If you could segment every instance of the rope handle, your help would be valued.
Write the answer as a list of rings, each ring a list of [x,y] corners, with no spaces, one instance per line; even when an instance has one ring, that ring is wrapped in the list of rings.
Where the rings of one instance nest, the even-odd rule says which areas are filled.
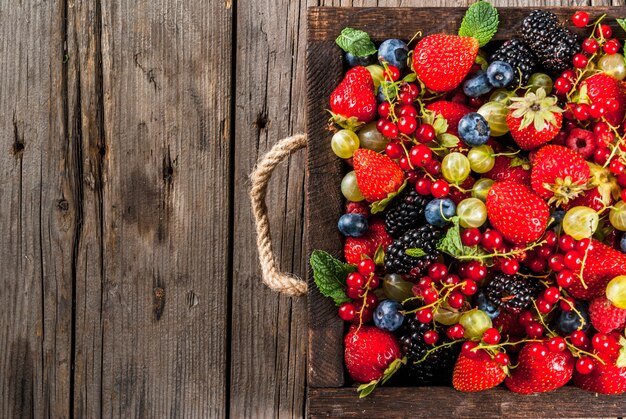
[[[306,147],[307,143],[306,135],[301,134],[296,135],[282,139],[258,162],[255,169],[250,176],[252,186],[250,192],[251,203],[257,235],[257,246],[262,273],[262,281],[271,289],[290,296],[300,296],[307,293],[307,282],[293,275],[281,272],[277,267],[276,260],[273,250],[269,222],[267,214],[266,195],[268,183],[275,168],[293,152]]]

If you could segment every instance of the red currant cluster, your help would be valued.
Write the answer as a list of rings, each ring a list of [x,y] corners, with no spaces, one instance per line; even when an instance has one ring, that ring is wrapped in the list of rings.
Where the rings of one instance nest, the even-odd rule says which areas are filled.
[[[373,310],[378,304],[378,298],[372,291],[376,290],[380,285],[380,278],[375,275],[376,266],[373,260],[369,259],[363,259],[357,266],[357,272],[350,273],[346,279],[346,295],[354,301],[341,304],[338,311],[339,317],[345,321],[353,322],[359,324],[370,322],[372,320]]]

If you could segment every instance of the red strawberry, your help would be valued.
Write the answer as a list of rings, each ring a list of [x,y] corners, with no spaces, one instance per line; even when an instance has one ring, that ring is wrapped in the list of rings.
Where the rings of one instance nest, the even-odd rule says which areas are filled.
[[[473,109],[459,103],[443,101],[437,101],[427,106],[426,109],[433,112],[436,115],[442,115],[446,120],[448,124],[448,128],[447,132],[458,136],[458,124],[462,117],[469,113],[473,112]]]
[[[487,172],[484,176],[498,182],[510,180],[529,186],[531,181],[531,172],[529,163],[520,158],[515,158],[513,159],[506,156],[497,156],[495,159],[495,164],[491,171]]]
[[[367,201],[372,202],[386,198],[388,194],[396,192],[404,182],[404,173],[395,162],[385,155],[382,155],[368,149],[359,148],[354,152],[353,159],[354,168],[356,175],[358,185],[361,192]]]
[[[626,88],[624,84],[618,80],[606,74],[600,73],[591,76],[583,81],[580,85],[581,90],[586,88],[586,93],[592,103],[596,102],[603,105],[609,99],[617,99],[619,104],[618,109],[608,113],[604,116],[609,123],[615,126],[622,124],[626,110]]]
[[[488,192],[486,200],[486,205],[490,223],[505,239],[514,244],[525,244],[538,240],[546,229],[550,214],[548,206],[542,199],[526,186],[513,181],[508,180],[503,182],[495,183]]]
[[[356,325],[352,325],[344,340],[345,344],[345,350],[344,357],[346,366],[350,375],[356,382],[365,383],[375,380],[380,379],[388,366],[395,360],[401,358],[400,348],[396,339],[392,333],[377,328],[372,326],[361,326],[359,329]]]
[[[536,94],[530,91],[523,97],[515,97],[511,98],[512,103],[509,107],[510,111],[507,117],[507,124],[510,130],[511,135],[520,148],[524,150],[531,150],[551,140],[557,135],[561,128],[562,124],[562,114],[563,110],[556,105],[557,101],[557,97],[546,97],[546,93],[543,88],[539,88]]]
[[[466,392],[476,392],[486,390],[494,387],[503,382],[506,376],[505,370],[484,350],[478,350],[474,356],[470,358],[462,354],[458,357],[453,371],[452,382],[453,386],[457,391]]]
[[[615,330],[622,330],[626,324],[626,309],[621,309],[615,306],[603,295],[594,299],[589,306],[589,314],[593,327],[598,331],[604,333],[609,333]]]
[[[626,359],[623,359],[623,354],[620,358],[620,352],[626,353],[626,340],[622,337],[619,344],[615,340],[610,349],[601,353],[594,351],[604,362],[594,361],[594,368],[590,374],[581,374],[576,371],[573,375],[573,383],[579,388],[597,393],[606,394],[620,394],[626,392]]]
[[[448,92],[457,87],[467,75],[475,61],[478,52],[479,44],[478,40],[472,37],[465,37],[453,35],[435,34],[426,37],[419,41],[415,48],[413,56],[413,67],[418,77],[425,85],[429,89],[435,92]]]
[[[347,237],[344,246],[344,257],[347,263],[357,265],[362,259],[363,255],[373,259],[379,246],[382,246],[383,252],[394,241],[387,233],[384,226],[384,221],[380,219],[375,218],[370,220],[369,227],[366,233],[360,237]]]
[[[549,203],[554,203],[558,206],[575,198],[583,192],[590,178],[590,170],[588,164],[580,154],[574,151],[569,148],[557,145],[546,145],[539,149],[534,158],[531,176],[531,184],[534,191],[540,196],[545,199],[549,199]]]
[[[607,283],[616,276],[626,274],[626,254],[612,248],[596,240],[592,240],[593,248],[587,252],[587,256],[582,273],[586,288],[583,285],[577,275],[574,282],[567,290],[568,294],[576,299],[583,300],[589,300],[604,293]]]
[[[333,115],[333,120],[338,124],[345,127],[353,126],[368,122],[374,119],[376,112],[377,104],[374,92],[374,85],[372,77],[370,73],[365,67],[357,66],[348,71],[343,80],[332,93],[330,99],[330,104]]]
[[[552,391],[563,386],[571,379],[574,368],[574,359],[571,353],[567,349],[560,352],[551,352],[544,344],[533,342],[525,345],[520,352],[518,359],[518,365],[513,371],[512,375],[505,380],[506,385],[512,392],[523,394],[527,394]]]

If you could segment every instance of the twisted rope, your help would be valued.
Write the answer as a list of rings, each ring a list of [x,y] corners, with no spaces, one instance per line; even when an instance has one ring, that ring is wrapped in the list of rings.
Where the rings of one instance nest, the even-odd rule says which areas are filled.
[[[257,235],[257,246],[262,272],[262,280],[270,289],[292,296],[300,296],[307,293],[307,285],[305,281],[295,276],[281,272],[277,268],[275,256],[273,252],[271,236],[266,203],[265,201],[268,183],[275,168],[280,163],[294,151],[306,147],[306,136],[302,134],[297,134],[279,141],[259,162],[251,175],[252,187],[250,191],[250,195]]]

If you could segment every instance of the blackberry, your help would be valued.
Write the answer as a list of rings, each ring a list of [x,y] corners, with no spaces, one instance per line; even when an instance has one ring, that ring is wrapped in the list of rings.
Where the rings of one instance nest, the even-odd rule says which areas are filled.
[[[515,71],[515,77],[507,87],[516,87],[520,85],[520,72],[522,77],[521,83],[523,86],[527,85],[530,77],[533,73],[538,64],[536,55],[519,38],[513,38],[507,41],[499,48],[495,52],[491,57],[491,62],[496,61],[503,61],[511,65]]]
[[[523,40],[537,56],[541,64],[548,70],[557,73],[564,71],[572,66],[572,59],[575,54],[581,51],[581,47],[577,35],[562,26],[559,22],[557,16],[553,13],[539,10],[535,10],[523,21],[521,35]]]
[[[426,344],[423,339],[423,334],[431,329],[431,324],[424,324],[420,322],[413,316],[407,316],[402,327],[398,332],[399,340],[403,354],[407,356],[407,365],[404,369],[404,377],[408,384],[417,385],[429,385],[436,384],[443,385],[450,384],[453,368],[460,349],[460,345],[453,345],[449,347],[440,348],[428,355],[426,359],[416,364],[415,362],[422,360],[428,351],[432,346]],[[439,345],[450,340],[442,340],[436,344]]]
[[[409,192],[405,192],[402,196],[396,199],[386,213],[385,218],[385,226],[387,231],[392,237],[397,238],[410,229],[425,223],[424,212],[425,207],[431,199],[421,195],[413,188],[410,188]]]
[[[385,268],[387,273],[408,274],[414,277],[421,277],[431,263],[435,262],[440,254],[436,247],[437,243],[442,235],[442,230],[428,224],[415,229],[409,230],[396,240],[389,246],[385,255]],[[413,257],[406,254],[406,250],[411,248],[418,248],[425,252],[425,255],[420,257]]]
[[[488,299],[499,307],[514,312],[518,312],[527,308],[531,305],[532,299],[537,297],[541,289],[540,283],[535,278],[527,278],[517,275],[510,276],[499,272],[486,287],[485,292]]]

